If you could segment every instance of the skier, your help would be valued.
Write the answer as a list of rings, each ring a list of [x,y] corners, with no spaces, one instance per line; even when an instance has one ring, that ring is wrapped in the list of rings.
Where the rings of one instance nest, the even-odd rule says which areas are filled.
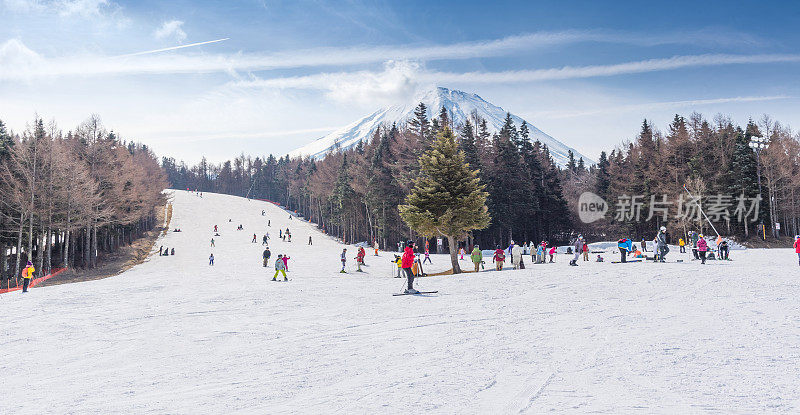
[[[535,263],[542,263],[543,253],[543,249],[541,245],[537,245],[537,249],[535,255]]]
[[[262,210],[261,215],[264,216],[265,216],[265,210]]]
[[[401,261],[401,266],[408,280],[407,284],[407,288],[404,293],[412,294],[416,294],[419,292],[413,288],[414,275],[411,268],[414,264],[415,256],[413,248],[414,244],[413,241],[407,241]]]
[[[721,260],[729,260],[729,248],[727,240],[722,240],[718,246],[718,252],[720,261]]]
[[[397,269],[397,274],[395,278],[402,278],[402,272],[403,274],[402,267],[402,259],[400,255],[395,255],[395,259],[392,262],[396,265]]]
[[[430,254],[428,249],[426,249],[425,252],[425,257],[422,263],[424,264],[426,261],[430,263],[432,263],[431,259],[430,258]]]
[[[503,266],[505,258],[505,254],[503,250],[501,249],[500,245],[497,245],[494,253],[493,260],[495,262],[496,270],[498,271],[502,271]]]
[[[174,246],[171,250],[171,255],[174,256],[175,254],[175,250]]]
[[[550,263],[554,263],[554,255],[556,251],[556,247],[554,246],[550,248],[549,255],[549,261]]]
[[[475,270],[475,272],[479,272],[479,267],[482,262],[482,254],[479,248],[479,245],[475,245],[473,250],[470,256],[471,261],[473,262]]]
[[[647,252],[646,245],[646,241],[644,237],[643,236],[641,243],[642,251]]]
[[[209,258],[209,265],[212,266],[214,265],[214,256],[212,252]]]
[[[798,255],[798,258],[800,264],[800,235],[796,235],[794,245],[795,251]]]
[[[623,238],[618,241],[618,248],[620,252],[621,257],[620,262],[622,263],[626,263],[626,260],[627,252],[632,250],[632,244],[631,240],[626,238]]]
[[[218,226],[216,225],[214,225],[214,231],[215,233],[218,232]]]
[[[272,226],[271,225],[271,220],[268,220],[268,227]]]
[[[308,243],[308,245],[313,245],[312,238],[312,236],[309,236]]]
[[[262,245],[266,245],[267,243],[267,239],[266,235],[263,235],[262,238]]]
[[[291,242],[291,233],[287,233],[288,237],[288,242]]]
[[[162,254],[163,248],[163,244],[161,247],[160,245],[159,252],[159,256],[163,255]],[[211,240],[213,241],[213,239]],[[211,243],[213,244],[213,242]]]
[[[283,239],[283,233],[282,229],[279,229],[279,238],[282,239]]]
[[[582,246],[583,257],[584,261],[588,261],[589,260],[588,255],[589,250],[588,249],[588,245],[584,240],[583,248]]]
[[[510,257],[510,261],[512,265],[515,263],[514,258],[513,249],[515,245],[513,239],[512,241],[511,239],[510,244],[506,251],[509,255]]]
[[[361,265],[363,264],[363,259],[365,254],[363,250],[363,247],[359,247],[357,254],[356,258],[355,256],[357,267],[357,272],[365,272],[361,269]]]
[[[346,253],[347,249],[345,248],[344,248],[341,254],[342,269],[341,269],[340,273],[346,273],[345,269],[346,263]]]
[[[262,254],[263,262],[263,267],[268,267],[268,262],[271,256],[271,252],[268,246],[263,252]]]
[[[275,265],[275,272],[272,281],[277,281],[277,277],[280,272],[284,276],[284,281],[288,281],[288,280],[285,269],[285,263],[281,254],[279,254],[276,260]]]
[[[374,255],[375,256],[379,256],[378,252],[379,250],[379,245],[377,241],[378,240],[373,241]]]
[[[27,261],[26,267],[22,271],[21,275],[23,279],[23,288],[22,292],[24,293],[28,291],[28,288],[32,280],[32,277],[35,271],[35,269],[31,261]]]
[[[257,240],[257,236],[254,232],[253,237],[251,242],[253,243],[256,243]]]
[[[656,257],[659,262],[665,262],[665,257],[669,250],[667,243],[666,236],[666,227],[661,225],[659,232],[656,237],[657,245]]]
[[[574,266],[578,266],[577,262],[584,243],[582,235],[578,235],[573,245],[574,249],[574,258],[570,261],[569,265]]]
[[[698,234],[696,231],[692,231],[691,234],[690,239],[692,243],[692,248],[694,259],[695,260],[699,259],[698,248],[697,244],[698,242]]]
[[[679,238],[679,251],[680,253],[684,253],[686,252],[685,247],[685,242],[683,238]]]
[[[287,255],[284,255],[282,258],[284,266],[284,270],[288,272],[288,260],[291,258]]]
[[[697,249],[699,253],[699,256],[702,262],[700,263],[705,264],[706,258],[706,254],[708,250],[708,247],[707,243],[702,234],[700,234],[697,243]]]
[[[211,240],[211,247],[215,247],[215,241],[213,237]]]

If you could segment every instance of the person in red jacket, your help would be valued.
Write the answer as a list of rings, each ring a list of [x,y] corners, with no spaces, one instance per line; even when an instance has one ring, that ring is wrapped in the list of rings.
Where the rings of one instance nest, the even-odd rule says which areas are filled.
[[[401,261],[401,267],[403,271],[406,275],[408,280],[407,288],[404,293],[415,294],[419,292],[413,288],[414,275],[412,271],[412,266],[414,265],[415,259],[414,248],[413,250],[414,245],[413,241],[407,241]]]
[[[504,252],[499,245],[498,245],[495,250],[493,259],[495,262],[497,272],[498,271],[502,271],[505,258],[505,254]]]
[[[798,255],[798,259],[800,264],[800,235],[796,235],[795,238],[794,246],[795,250]]]

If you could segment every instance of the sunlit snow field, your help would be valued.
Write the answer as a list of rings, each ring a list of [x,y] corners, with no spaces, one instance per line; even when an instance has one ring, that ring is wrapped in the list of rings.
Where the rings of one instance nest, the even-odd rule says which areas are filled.
[[[668,259],[686,258],[686,262],[621,264],[586,262],[572,268],[563,254],[555,264],[531,265],[528,256],[525,270],[422,278],[416,288],[440,292],[430,296],[391,296],[402,289],[403,280],[393,278],[392,253],[367,254],[365,274],[354,272],[355,247],[348,246],[348,274],[339,274],[342,245],[269,203],[209,193],[202,198],[177,190],[171,226],[184,232],[167,234],[156,243],[176,250],[176,256],[156,257],[116,277],[90,282],[44,287],[1,295],[0,413],[344,413],[539,413],[547,411],[623,413],[800,412],[800,267],[792,249],[732,251],[732,262],[711,261],[705,266],[674,249]],[[288,283],[271,281],[276,254],[290,254]],[[261,266],[261,235],[269,230],[274,261],[267,270]],[[428,272],[449,269],[449,257],[435,254]],[[278,229],[291,229],[292,243],[278,240]],[[221,227],[215,248],[209,248],[213,225]],[[213,267],[207,265],[210,252],[217,258]],[[618,256],[607,251],[607,262]]]

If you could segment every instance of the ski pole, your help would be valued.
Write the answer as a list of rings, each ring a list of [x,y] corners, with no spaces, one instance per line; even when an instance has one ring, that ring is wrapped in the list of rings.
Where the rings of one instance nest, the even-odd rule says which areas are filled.
[[[704,212],[700,203],[698,203],[698,207],[705,218],[708,222],[709,224],[715,232],[718,237],[720,236],[720,235],[716,229],[713,224]],[[691,193],[688,190],[685,184],[683,186],[684,189],[690,197],[693,197]]]

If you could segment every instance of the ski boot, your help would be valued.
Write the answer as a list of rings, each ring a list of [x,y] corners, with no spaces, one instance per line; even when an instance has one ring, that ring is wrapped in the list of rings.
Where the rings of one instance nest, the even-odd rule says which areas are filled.
[[[277,279],[275,278],[273,278],[272,281],[277,281]]]
[[[406,294],[418,294],[419,292],[419,291],[412,288],[411,289],[407,289],[403,292]]]

